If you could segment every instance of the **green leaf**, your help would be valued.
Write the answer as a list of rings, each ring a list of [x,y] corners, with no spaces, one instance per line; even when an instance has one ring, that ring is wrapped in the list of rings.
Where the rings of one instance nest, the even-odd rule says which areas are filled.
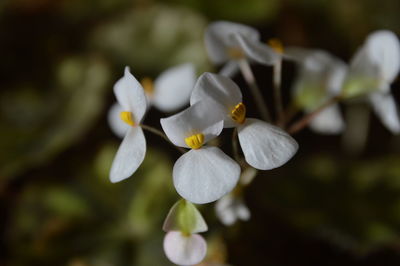
[[[188,201],[182,199],[175,203],[172,207],[165,221],[163,226],[163,230],[167,232],[170,231],[180,231],[186,234],[190,234],[204,232],[208,230],[207,224],[201,214],[193,204]]]

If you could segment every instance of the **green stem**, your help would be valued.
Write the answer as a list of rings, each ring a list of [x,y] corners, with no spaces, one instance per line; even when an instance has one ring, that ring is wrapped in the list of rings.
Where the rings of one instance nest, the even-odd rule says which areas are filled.
[[[173,144],[163,132],[153,127],[147,125],[141,124],[141,128],[154,134],[162,138],[168,142],[169,143],[173,145],[177,150],[183,154],[186,153],[186,150]]]
[[[340,96],[336,96],[330,99],[322,105],[312,112],[309,113],[292,125],[287,131],[290,134],[294,134],[298,132],[308,125],[318,114],[328,107],[338,102],[341,98]]]
[[[277,118],[277,125],[281,124],[284,119],[283,104],[282,100],[281,87],[281,78],[282,64],[282,60],[280,59],[274,64],[273,69],[273,81],[274,93],[275,107]]]
[[[234,157],[237,162],[240,163],[240,159],[238,147],[238,143],[237,138],[238,132],[236,127],[235,127],[232,134],[232,148]]]

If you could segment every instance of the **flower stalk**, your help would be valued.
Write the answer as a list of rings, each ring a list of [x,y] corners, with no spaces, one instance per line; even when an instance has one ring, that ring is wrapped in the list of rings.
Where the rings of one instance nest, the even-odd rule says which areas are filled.
[[[333,97],[327,101],[322,105],[312,112],[311,112],[306,115],[301,119],[292,125],[287,131],[290,135],[295,134],[302,130],[305,127],[319,114],[328,107],[340,101],[341,100],[341,96],[336,96],[334,97]]]
[[[282,61],[280,58],[273,66],[273,81],[274,93],[275,109],[277,117],[277,123],[275,123],[279,126],[282,125],[285,118],[284,119],[283,105],[281,89],[281,79],[282,65]]]
[[[145,130],[154,134],[162,138],[172,145],[180,152],[183,154],[186,153],[186,150],[180,147],[174,145],[163,132],[153,127],[147,125],[141,124],[141,127]]]
[[[239,61],[239,67],[246,82],[250,88],[253,97],[259,111],[264,121],[271,121],[271,117],[267,108],[267,105],[258,86],[255,78],[247,59],[242,59],[240,60]]]

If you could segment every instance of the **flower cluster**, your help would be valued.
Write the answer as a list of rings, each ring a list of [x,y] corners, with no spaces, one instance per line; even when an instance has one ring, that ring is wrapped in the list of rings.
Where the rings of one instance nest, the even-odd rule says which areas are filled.
[[[109,111],[109,123],[115,134],[123,138],[111,168],[110,177],[111,182],[119,182],[133,175],[144,159],[146,151],[146,142],[142,128],[161,136],[177,147],[182,153],[175,163],[173,169],[173,183],[177,192],[182,198],[170,210],[163,227],[167,233],[164,240],[164,249],[167,257],[174,263],[180,265],[193,265],[202,261],[206,255],[207,245],[204,239],[199,233],[207,231],[206,222],[193,204],[204,204],[216,201],[216,213],[223,224],[230,225],[239,220],[249,220],[250,212],[242,198],[243,188],[251,182],[259,170],[269,170],[282,166],[294,156],[298,149],[298,144],[291,135],[309,125],[311,129],[324,134],[335,134],[343,132],[346,126],[339,107],[339,101],[357,97],[368,101],[385,126],[394,133],[400,133],[400,123],[394,98],[390,93],[390,86],[400,70],[400,45],[396,36],[390,31],[379,31],[371,34],[348,65],[341,60],[324,51],[290,47],[284,48],[278,40],[272,39],[268,44],[260,41],[260,35],[257,30],[247,26],[230,22],[221,21],[210,24],[205,33],[205,44],[212,62],[223,66],[219,74],[204,73],[196,79],[195,68],[190,64],[184,64],[170,69],[163,73],[153,82],[146,77],[140,84],[126,66],[124,76],[114,85],[114,92],[118,102]],[[275,113],[276,119],[272,119],[251,69],[250,63],[258,63],[273,67],[274,73],[273,82]],[[280,93],[282,60],[289,60],[299,65],[298,76],[292,91],[292,104],[284,110]],[[246,102],[239,87],[232,79],[240,70],[254,98],[262,119],[247,117]],[[183,111],[159,120],[164,132],[141,123],[151,105],[164,112],[173,112],[189,104]],[[219,137],[225,127],[232,133],[232,158],[212,141]],[[305,116],[292,123],[291,113],[292,109],[304,111]]]

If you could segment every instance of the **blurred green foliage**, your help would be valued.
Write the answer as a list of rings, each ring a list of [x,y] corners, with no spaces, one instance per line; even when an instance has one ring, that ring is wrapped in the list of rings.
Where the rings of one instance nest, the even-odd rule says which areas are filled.
[[[124,14],[106,24],[102,25],[97,29],[91,42],[95,48],[101,50],[122,65],[127,64],[131,65],[133,70],[140,73],[148,73],[152,74],[159,73],[170,66],[186,62],[193,62],[202,70],[209,68],[207,56],[203,47],[203,31],[207,24],[205,19],[197,13],[189,9],[181,8],[174,8],[162,5],[153,6],[142,8]]]
[[[88,164],[83,161],[77,165],[73,172],[74,176],[69,178],[68,182],[58,179],[47,181],[32,182],[22,190],[15,209],[10,218],[10,225],[6,236],[13,259],[13,265],[60,265],[64,262],[78,260],[88,263],[83,265],[104,265],[110,262],[113,266],[117,260],[124,266],[127,258],[133,265],[163,265],[167,263],[162,254],[162,250],[157,245],[161,246],[162,235],[159,230],[169,208],[177,198],[171,183],[171,173],[172,165],[166,157],[160,153],[150,149],[144,162],[133,178],[119,184],[111,184],[105,179],[95,174],[99,167],[110,166],[110,161],[116,150],[116,142],[103,145],[94,163]],[[152,260],[157,260],[157,264],[134,264],[135,260],[143,260],[142,256],[147,257],[149,250],[159,250],[159,256],[155,256]],[[125,253],[129,255],[120,257]]]
[[[289,178],[273,181],[273,184],[265,188],[267,197],[258,198],[264,207],[275,210],[288,222],[298,229],[326,239],[342,248],[358,254],[365,254],[383,246],[397,245],[399,240],[398,235],[400,228],[399,204],[400,200],[400,156],[384,156],[379,159],[345,161],[336,159],[330,155],[322,153],[300,160],[301,167],[294,178]]]
[[[0,130],[5,141],[0,142],[1,153],[0,158],[2,165],[0,173],[2,183],[9,177],[15,176],[35,164],[42,164],[49,161],[51,157],[72,144],[93,126],[104,107],[104,99],[110,75],[109,66],[99,58],[94,57],[82,58],[75,57],[64,60],[59,65],[56,77],[50,78],[54,80],[51,85],[54,89],[49,93],[36,89],[31,85],[27,85],[11,90],[1,91],[1,118]]]

